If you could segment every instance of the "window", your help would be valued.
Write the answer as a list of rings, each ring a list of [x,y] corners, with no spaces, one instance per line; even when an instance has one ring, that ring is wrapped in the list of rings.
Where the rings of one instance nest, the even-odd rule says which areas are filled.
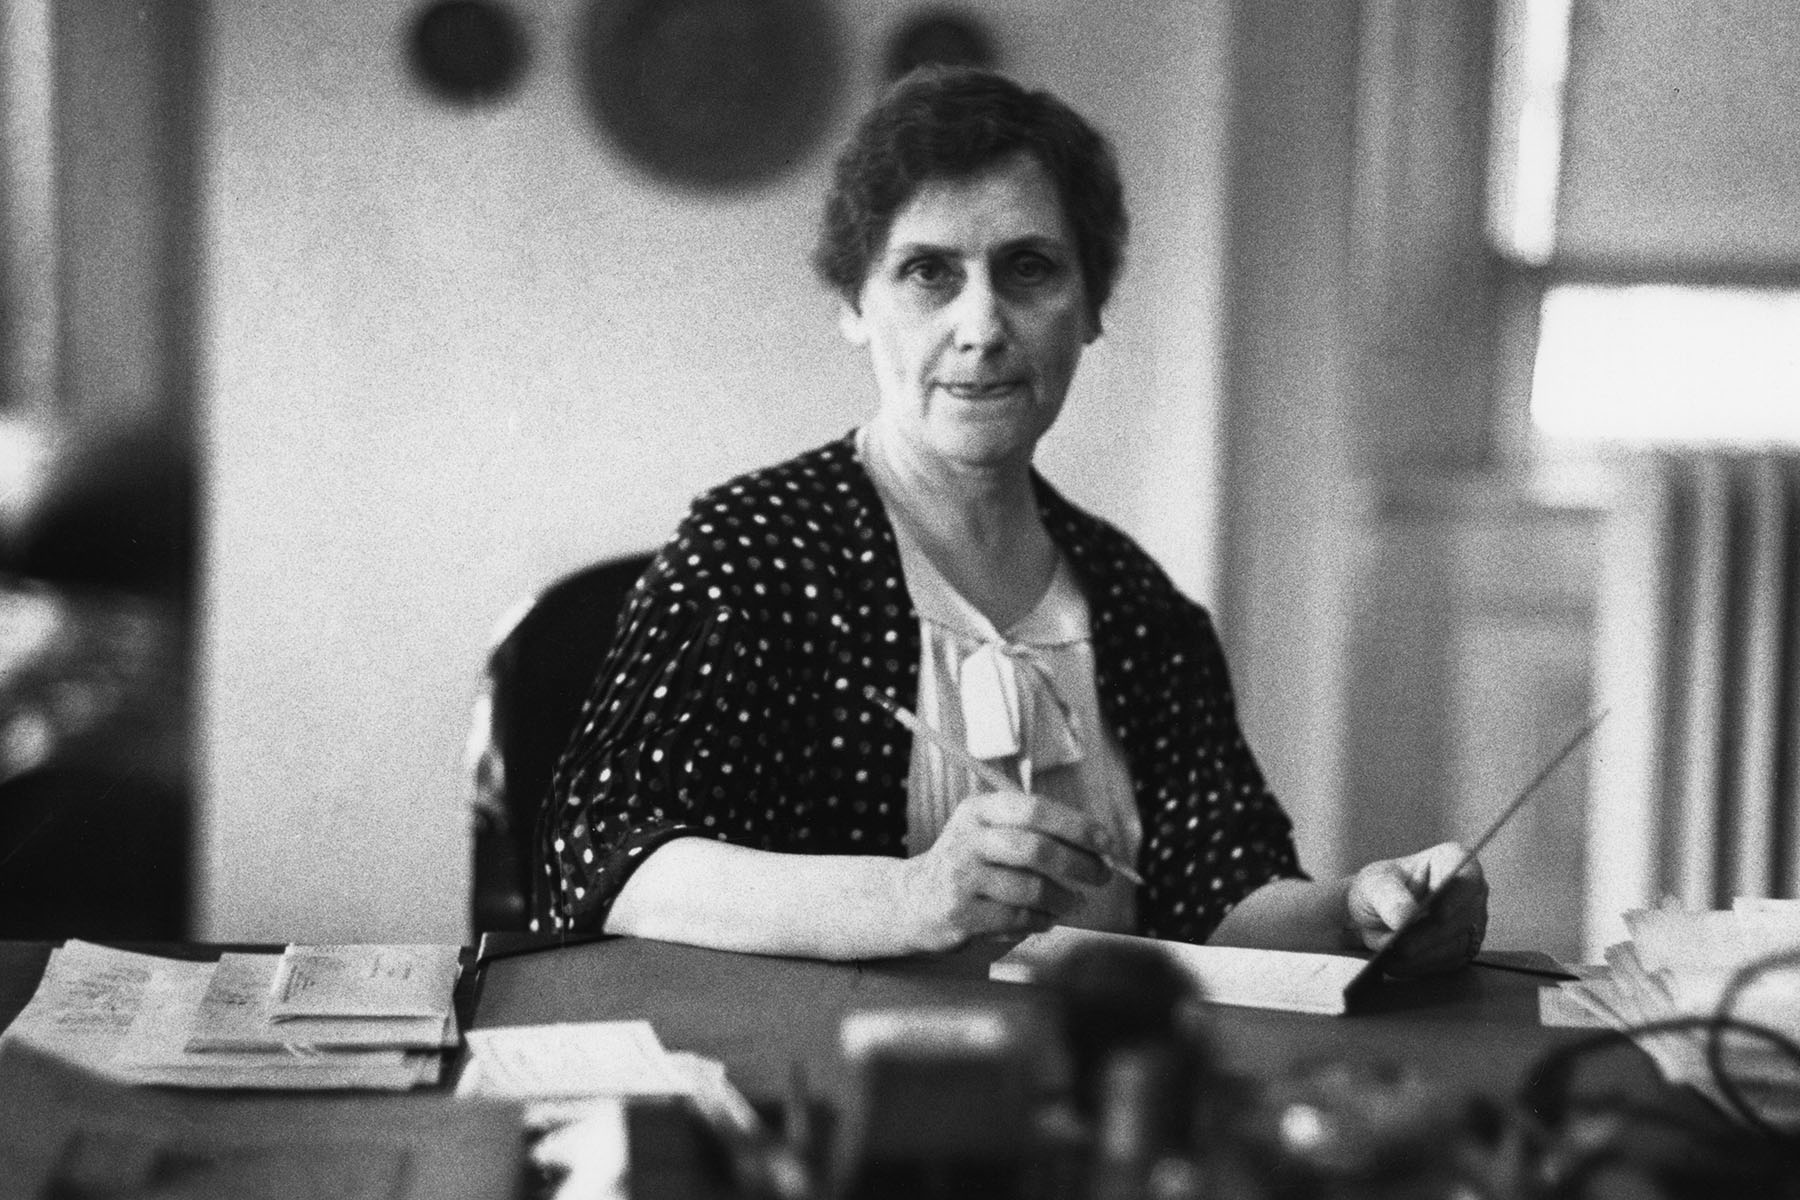
[[[1491,142],[1488,236],[1520,281],[1536,332],[1528,371],[1529,442],[1553,456],[1614,443],[1800,443],[1800,96],[1790,84],[1800,73],[1800,7],[1757,0],[1715,0],[1702,10],[1671,0],[1501,0]]]
[[[1543,295],[1529,409],[1536,434],[1557,441],[1800,443],[1800,290],[1655,284],[1607,285],[1570,283],[1551,286]]]

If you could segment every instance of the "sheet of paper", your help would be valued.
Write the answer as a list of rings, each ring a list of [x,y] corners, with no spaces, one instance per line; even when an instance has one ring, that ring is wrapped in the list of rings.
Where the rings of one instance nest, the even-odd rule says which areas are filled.
[[[468,1030],[468,1053],[456,1094],[516,1100],[547,1100],[592,1096],[675,1095],[691,1091],[691,1084],[667,1054],[647,1020],[557,1024]]]
[[[186,1047],[210,981],[210,970],[203,974],[181,972],[155,976],[145,991],[141,1008],[106,1069],[110,1075],[136,1083],[215,1088],[404,1090],[435,1080],[442,1065],[437,1054],[411,1054],[402,1050],[340,1050],[297,1053],[258,1051],[189,1051]],[[183,964],[211,968],[210,964]]]
[[[1538,992],[1540,1026],[1551,1028],[1586,1028],[1603,1029],[1612,1027],[1612,1022],[1606,1017],[1597,1015],[1578,999],[1570,985],[1556,987],[1539,987]]]
[[[459,950],[457,946],[426,944],[289,946],[282,956],[272,983],[271,1015],[276,1019],[301,1016],[380,1017],[441,1017],[449,1011],[457,974]]]
[[[1760,957],[1800,949],[1800,913],[1781,908],[1753,909],[1744,912],[1721,910],[1695,912],[1666,908],[1639,910],[1625,914],[1626,925],[1637,954],[1649,969],[1669,968],[1681,971],[1732,971]]]
[[[248,1050],[301,1052],[316,1048],[423,1049],[456,1046],[457,1030],[453,1013],[440,1017],[349,1018],[294,1017],[276,1023],[271,1016],[271,990],[280,954],[227,953],[222,955],[199,1007],[187,1045],[188,1050]]]
[[[212,963],[189,963],[100,946],[72,939],[51,954],[36,991],[2,1037],[46,1048],[70,1060],[104,1070],[112,1062],[159,981],[206,978]]]
[[[72,939],[53,952],[39,984],[30,1001],[0,1039],[25,1041],[78,1063],[101,1068],[110,1063],[143,1007],[145,996],[156,978],[174,975],[204,976],[211,964],[184,962],[118,950]]]
[[[990,967],[990,978],[1012,982],[1034,980],[1063,955],[1079,946],[1094,944],[1146,945],[1158,949],[1186,973],[1204,999],[1216,1003],[1283,1011],[1339,1015],[1347,1010],[1346,989],[1364,972],[1365,960],[1346,956],[1196,945],[1058,926],[1026,938]]]
[[[1800,899],[1788,898],[1737,897],[1733,898],[1733,911],[1740,914],[1769,914],[1794,918],[1800,918]]]

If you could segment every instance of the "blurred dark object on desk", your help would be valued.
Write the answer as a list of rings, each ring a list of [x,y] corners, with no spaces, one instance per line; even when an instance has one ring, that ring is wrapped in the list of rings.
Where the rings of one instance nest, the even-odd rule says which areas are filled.
[[[1046,1157],[1036,1136],[1034,1076],[1049,1040],[999,1012],[983,1008],[917,1007],[856,1013],[844,1019],[840,1038],[852,1081],[838,1124],[834,1193],[848,1200],[950,1200],[964,1195],[1001,1200],[1027,1200],[1042,1193],[1034,1170]]]
[[[190,650],[195,551],[196,482],[192,459],[172,435],[106,437],[57,453],[28,495],[9,497],[0,564],[0,937],[178,938],[185,934],[190,853]]]

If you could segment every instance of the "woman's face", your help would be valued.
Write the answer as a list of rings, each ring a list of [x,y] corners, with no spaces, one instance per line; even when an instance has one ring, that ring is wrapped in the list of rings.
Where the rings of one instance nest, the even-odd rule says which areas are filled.
[[[981,467],[1028,463],[1038,440],[1056,420],[1085,345],[1099,334],[1086,295],[1076,244],[1051,179],[1034,157],[1022,152],[966,179],[927,181],[899,212],[861,290],[857,307],[846,306],[840,323],[847,338],[868,348],[880,393],[883,427],[904,437],[914,451],[932,454],[952,464]]]

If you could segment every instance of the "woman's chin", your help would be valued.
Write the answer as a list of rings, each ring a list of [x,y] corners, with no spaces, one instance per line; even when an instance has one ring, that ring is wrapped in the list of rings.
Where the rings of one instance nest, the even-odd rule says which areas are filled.
[[[955,436],[938,440],[936,448],[945,459],[967,467],[997,468],[1028,465],[1035,447],[1036,435],[1014,428],[978,428],[959,430]]]
[[[986,409],[973,406],[940,425],[932,442],[935,449],[947,458],[964,464],[997,466],[1028,463],[1039,439],[1046,430],[1046,425],[1036,412],[1004,411],[997,405]]]

